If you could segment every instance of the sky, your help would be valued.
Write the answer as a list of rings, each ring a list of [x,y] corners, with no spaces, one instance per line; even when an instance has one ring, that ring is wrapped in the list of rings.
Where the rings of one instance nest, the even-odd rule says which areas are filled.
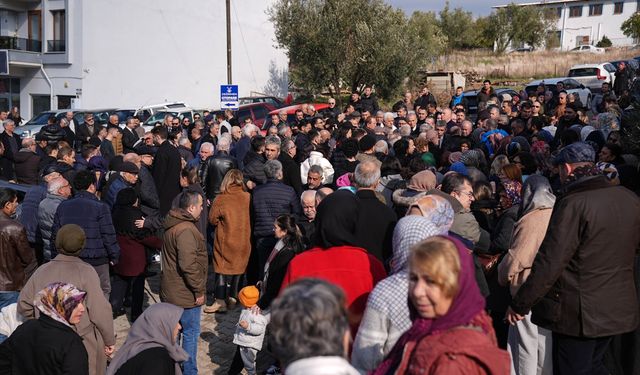
[[[453,9],[459,7],[471,12],[476,16],[485,16],[491,13],[492,8],[490,7],[497,5],[504,5],[513,2],[517,3],[530,2],[533,0],[450,0],[450,8]],[[397,8],[403,9],[408,15],[417,10],[422,11],[435,11],[436,13],[445,7],[445,0],[386,0],[386,2]]]

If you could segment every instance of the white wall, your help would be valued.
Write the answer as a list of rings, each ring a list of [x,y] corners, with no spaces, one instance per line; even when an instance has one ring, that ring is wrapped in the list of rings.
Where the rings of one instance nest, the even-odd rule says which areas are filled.
[[[176,100],[185,101],[194,107],[215,108],[219,107],[219,85],[226,83],[226,61],[225,0],[189,0],[182,2],[171,0],[102,0],[82,3],[82,23],[81,60],[83,81],[82,86],[82,106],[86,108],[95,107],[136,107],[152,103]],[[233,0],[241,25],[237,24],[235,15],[232,11],[234,83],[240,85],[240,95],[248,94],[252,90],[260,91],[267,81],[269,61],[273,59],[286,66],[284,53],[273,48],[273,28],[264,12],[271,0]],[[245,48],[240,31],[244,33]],[[67,0],[74,3],[82,0]]]

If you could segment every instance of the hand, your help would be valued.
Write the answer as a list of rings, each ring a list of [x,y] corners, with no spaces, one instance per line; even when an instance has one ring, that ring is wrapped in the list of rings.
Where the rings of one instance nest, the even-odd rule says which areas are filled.
[[[242,319],[239,323],[239,326],[244,329],[248,329],[249,325],[247,321],[243,320]]]
[[[343,113],[339,113],[341,114],[338,114],[337,118],[338,122],[342,122],[345,118],[346,115]]]
[[[109,346],[105,346],[104,349],[105,355],[108,357],[112,357],[110,356],[114,353],[115,347],[115,345],[111,345]]]
[[[509,307],[507,311],[505,316],[505,320],[511,325],[515,325],[518,321],[524,319],[524,316],[517,313],[513,311],[511,307]]]
[[[136,228],[141,229],[144,227],[145,219],[143,216],[141,219],[137,220],[134,221],[134,226],[135,224]]]
[[[204,304],[205,302],[205,295],[203,295],[196,298],[195,301],[196,306],[199,306]]]
[[[247,181],[246,185],[249,190],[253,190],[253,189],[256,185],[253,181],[249,180],[250,181]]]
[[[261,312],[260,306],[259,308],[258,305],[253,305],[255,306],[252,306],[250,310],[251,310],[251,312],[255,315],[259,315]]]

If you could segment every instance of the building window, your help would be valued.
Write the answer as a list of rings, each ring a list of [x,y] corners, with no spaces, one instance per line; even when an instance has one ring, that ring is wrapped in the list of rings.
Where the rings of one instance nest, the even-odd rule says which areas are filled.
[[[603,8],[603,4],[592,4],[590,5],[589,6],[589,16],[597,16],[602,15]]]
[[[58,10],[54,11],[51,11],[53,23],[53,39],[48,41],[47,52],[64,52],[66,49],[66,29],[65,14],[65,10]]]
[[[557,7],[556,10],[557,14],[557,18],[561,18],[562,17],[562,13],[563,7]]]
[[[623,14],[624,2],[615,2],[614,5],[614,10],[613,14]]]
[[[571,6],[570,8],[569,17],[581,17],[582,15],[582,6]]]

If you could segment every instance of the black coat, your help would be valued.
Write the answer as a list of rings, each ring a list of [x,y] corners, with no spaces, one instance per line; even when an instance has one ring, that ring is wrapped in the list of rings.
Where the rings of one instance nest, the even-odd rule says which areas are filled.
[[[117,370],[116,375],[175,375],[175,362],[169,355],[168,351],[163,347],[153,347],[140,352],[128,360]]]
[[[414,109],[418,107],[419,106],[422,108],[426,109],[428,104],[430,103],[434,104],[438,104],[434,96],[430,91],[429,93],[425,95],[421,95],[414,103]]]
[[[367,97],[363,95],[359,101],[360,105],[361,111],[365,111],[365,110],[369,111],[372,116],[375,116],[377,111],[379,110],[379,108],[376,97],[373,94]]]
[[[181,192],[180,179],[181,167],[182,167],[180,155],[176,147],[165,141],[159,146],[155,156],[153,170],[152,174],[155,182],[156,190],[158,193],[160,209],[160,213],[163,217],[170,210],[173,199]]]
[[[359,199],[358,204],[358,217],[355,236],[358,242],[356,246],[364,248],[370,253],[384,263],[392,257],[392,238],[394,229],[397,221],[397,217],[393,210],[379,200],[373,190],[358,190],[356,195]]]
[[[207,198],[211,201],[219,194],[222,181],[229,170],[238,168],[236,160],[225,152],[220,152],[214,157],[209,157],[205,162],[203,168],[202,178],[204,185]]]
[[[38,182],[40,156],[28,149],[24,149],[15,154],[14,159],[15,173],[17,182],[23,184],[36,185]]]
[[[12,180],[15,176],[14,169],[14,159],[17,153],[21,148],[21,138],[18,134],[14,133],[10,136],[5,131],[0,134],[0,140],[4,147],[4,154],[0,161],[2,162],[2,166],[3,177],[8,180]],[[11,138],[15,141],[14,148],[11,147]]]
[[[138,141],[140,139],[136,132],[126,127],[122,131],[122,137],[123,151],[126,155],[126,153],[135,153],[136,151],[134,146]]]
[[[301,217],[302,211],[299,197],[292,188],[275,179],[270,179],[266,183],[255,188],[251,197],[251,211],[253,222],[253,235],[256,237],[265,237],[273,235],[273,224],[278,215],[285,214],[292,214],[297,218]]]
[[[244,164],[243,172],[245,181],[252,181],[258,185],[266,183],[267,178],[264,171],[264,167],[266,160],[262,154],[258,154],[251,149],[245,156],[243,166]]]
[[[75,129],[76,131],[76,139],[78,142],[78,144],[83,144],[87,143],[90,138],[97,134],[98,128],[99,130],[99,126],[98,124],[94,124],[93,129],[93,131],[90,130],[87,125],[83,123],[84,124],[77,125]]]
[[[270,263],[265,287],[260,292],[260,298],[257,304],[263,310],[270,308],[271,303],[278,295],[289,264],[295,255],[294,251],[287,247],[282,248]]]
[[[292,187],[295,191],[298,196],[303,192],[300,170],[300,165],[292,158],[288,154],[281,152],[278,158],[282,165],[283,169],[283,178],[282,182]]]
[[[89,374],[88,356],[80,336],[71,328],[42,314],[38,320],[29,320],[18,327],[10,337],[0,345],[0,373],[4,374],[37,375],[54,375],[71,374],[78,375]]]

